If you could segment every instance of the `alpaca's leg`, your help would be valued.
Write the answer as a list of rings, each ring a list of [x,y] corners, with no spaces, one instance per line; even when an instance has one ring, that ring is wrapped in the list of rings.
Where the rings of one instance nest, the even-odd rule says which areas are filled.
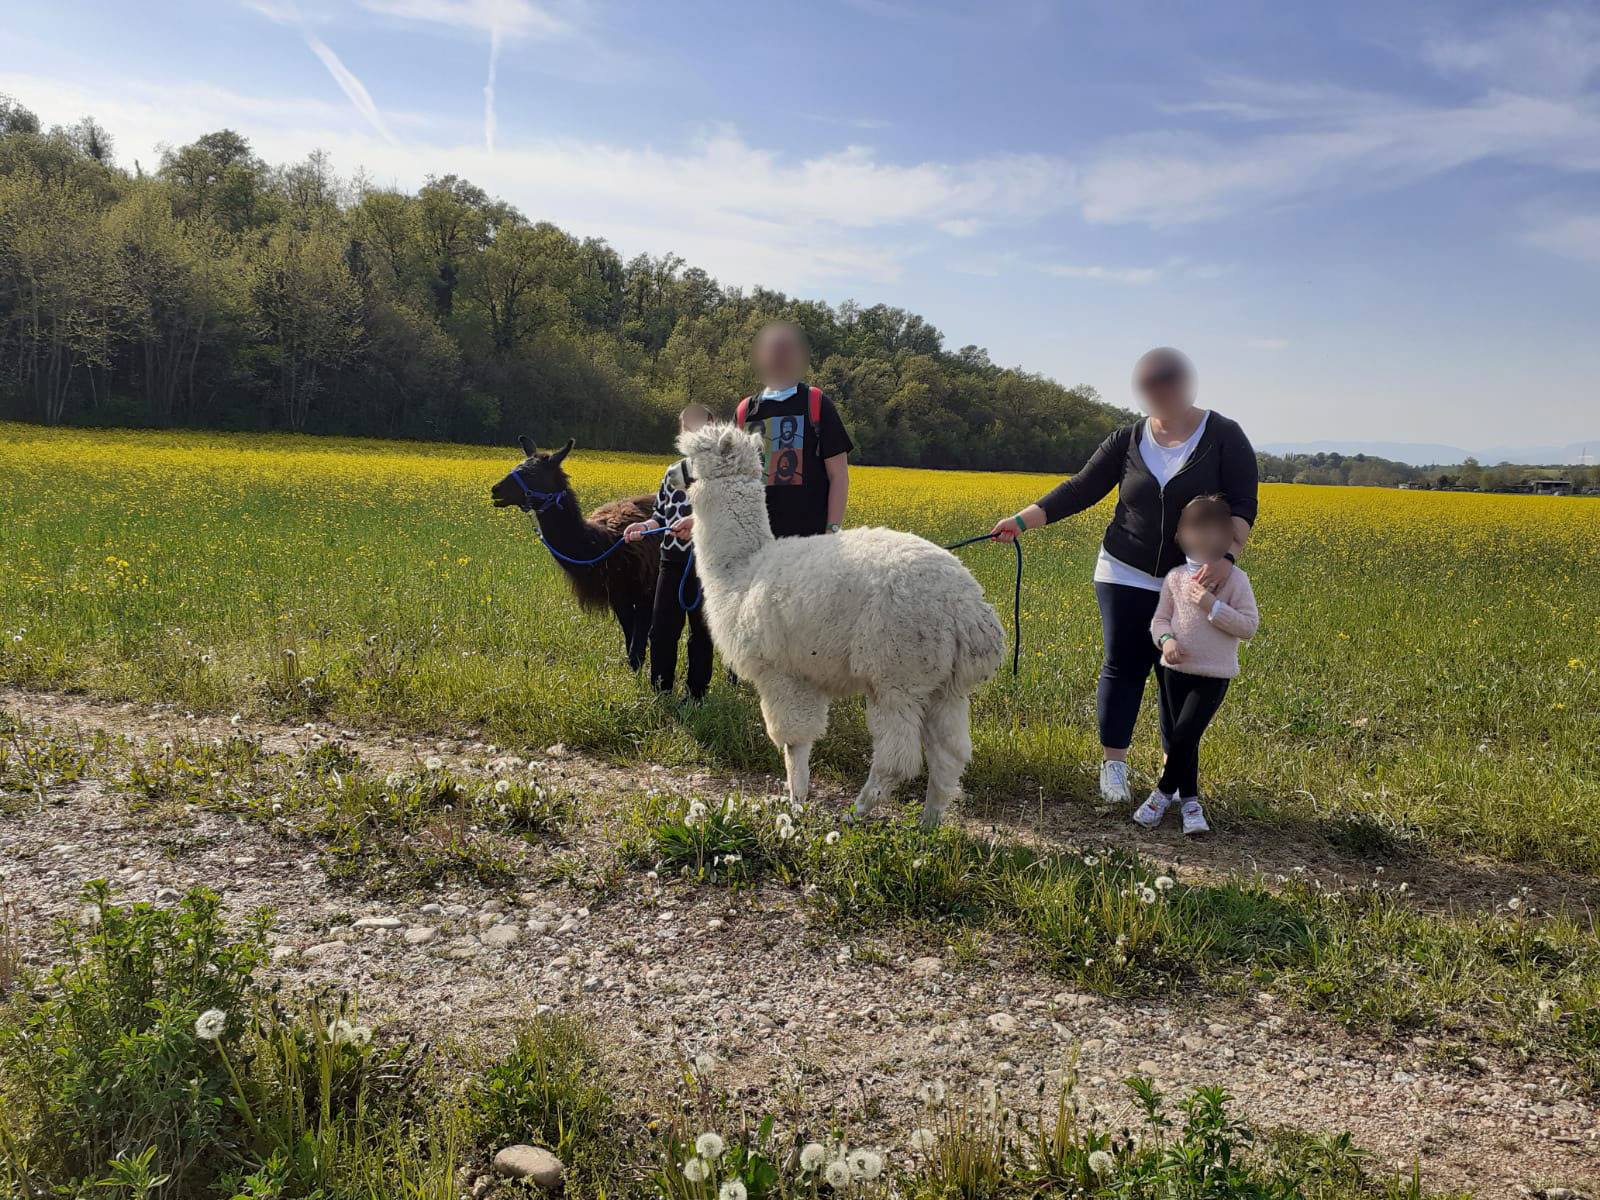
[[[960,797],[962,775],[972,756],[969,704],[967,695],[942,694],[931,700],[924,718],[921,733],[922,745],[928,768],[928,778],[922,821],[925,828],[936,828],[951,802]]]
[[[809,759],[813,743],[822,737],[826,729],[828,705],[827,697],[799,679],[786,676],[764,676],[757,683],[764,718],[769,737],[784,753],[790,798],[796,802],[804,802],[809,792]]]
[[[921,767],[920,735],[923,716],[923,699],[905,692],[886,692],[868,701],[867,721],[873,744],[873,756],[868,778],[855,803],[855,815],[865,816],[900,782],[917,774]]]

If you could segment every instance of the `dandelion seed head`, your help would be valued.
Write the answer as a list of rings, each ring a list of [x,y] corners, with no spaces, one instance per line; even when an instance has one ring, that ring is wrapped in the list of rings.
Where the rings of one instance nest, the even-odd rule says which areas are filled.
[[[431,755],[424,759],[424,767],[429,771],[438,771],[442,769],[444,764],[442,758],[437,755]]]
[[[683,1164],[682,1172],[685,1179],[692,1183],[702,1182],[709,1176],[709,1164],[703,1159],[699,1157],[693,1157]]]
[[[713,1132],[703,1132],[695,1140],[695,1148],[698,1155],[707,1160],[716,1160],[721,1156],[725,1148],[723,1139],[717,1134]]]
[[[930,1129],[920,1128],[913,1131],[910,1137],[910,1144],[913,1151],[924,1152],[931,1151],[936,1143],[936,1137]]]
[[[799,1161],[802,1171],[809,1173],[816,1170],[823,1165],[826,1158],[826,1148],[820,1143],[812,1142],[805,1145],[800,1152]]]
[[[1165,892],[1170,890],[1175,886],[1175,882],[1170,876],[1164,875],[1160,875],[1154,881],[1154,886],[1158,891]]]
[[[721,1185],[718,1194],[719,1200],[747,1200],[747,1190],[744,1184],[738,1180],[729,1180]]]
[[[851,1170],[849,1165],[844,1159],[838,1159],[828,1163],[824,1173],[824,1180],[831,1187],[835,1189],[841,1189],[848,1186],[851,1181]]]
[[[849,1165],[852,1176],[869,1182],[878,1178],[882,1170],[882,1157],[870,1150],[858,1149],[850,1153],[848,1157]]]
[[[194,1030],[197,1038],[207,1041],[214,1041],[221,1038],[226,1029],[227,1013],[220,1009],[211,1009],[202,1012],[195,1022]]]
[[[1111,1155],[1103,1150],[1095,1150],[1088,1157],[1088,1166],[1097,1176],[1104,1177],[1110,1174],[1114,1168],[1114,1161]]]

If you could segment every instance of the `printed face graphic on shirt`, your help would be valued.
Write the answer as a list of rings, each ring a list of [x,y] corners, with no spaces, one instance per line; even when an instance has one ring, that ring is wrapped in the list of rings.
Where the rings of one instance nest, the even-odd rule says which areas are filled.
[[[803,458],[805,422],[800,416],[791,415],[771,419],[766,423],[769,436],[766,482],[768,486],[803,485]]]

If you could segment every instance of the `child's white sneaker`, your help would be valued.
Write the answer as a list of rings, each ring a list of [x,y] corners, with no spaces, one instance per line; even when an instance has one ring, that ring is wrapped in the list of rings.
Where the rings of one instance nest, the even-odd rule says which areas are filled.
[[[1183,833],[1190,836],[1205,834],[1211,831],[1202,806],[1198,799],[1191,799],[1183,803],[1181,811]]]
[[[1159,790],[1153,790],[1149,797],[1132,813],[1132,820],[1146,828],[1155,828],[1160,824],[1175,797],[1164,793]]]
[[[1126,804],[1131,798],[1128,780],[1128,766],[1125,761],[1105,760],[1101,764],[1099,782],[1101,798],[1108,804]]]

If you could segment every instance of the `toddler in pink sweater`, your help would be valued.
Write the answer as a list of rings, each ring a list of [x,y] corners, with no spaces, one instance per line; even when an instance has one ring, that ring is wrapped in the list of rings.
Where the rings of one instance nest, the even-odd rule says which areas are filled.
[[[1174,537],[1187,556],[1187,562],[1166,575],[1150,632],[1162,657],[1157,669],[1162,740],[1168,758],[1156,788],[1132,816],[1135,821],[1150,829],[1158,825],[1175,799],[1180,803],[1183,832],[1190,835],[1210,832],[1198,791],[1199,750],[1201,738],[1220,707],[1230,680],[1239,673],[1238,645],[1256,634],[1260,616],[1245,572],[1235,566],[1214,593],[1194,578],[1202,565],[1223,559],[1235,538],[1230,505],[1222,496],[1201,496],[1190,502],[1181,513]]]

